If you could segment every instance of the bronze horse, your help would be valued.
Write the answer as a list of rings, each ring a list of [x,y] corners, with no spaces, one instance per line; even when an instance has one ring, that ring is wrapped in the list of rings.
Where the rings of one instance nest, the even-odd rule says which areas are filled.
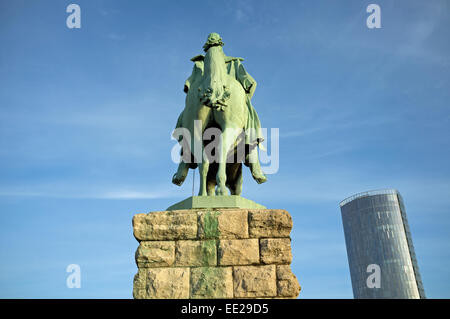
[[[194,58],[193,82],[184,90],[187,94],[185,108],[178,119],[177,128],[184,128],[189,131],[191,140],[189,146],[182,151],[190,153],[181,155],[183,159],[172,181],[178,185],[182,184],[190,167],[194,169],[198,166],[200,174],[200,183],[199,196],[228,195],[227,186],[232,195],[240,195],[242,191],[242,162],[249,166],[255,180],[259,183],[265,182],[266,178],[260,167],[257,151],[258,142],[252,143],[246,143],[245,133],[249,114],[246,93],[242,85],[236,79],[227,72],[225,57],[222,48],[223,42],[218,34],[211,33],[204,47],[207,55]],[[203,137],[203,133],[210,128],[216,128],[222,133],[220,147],[213,159],[203,151],[209,144]],[[201,158],[196,158],[194,154],[200,154]],[[203,63],[197,63],[195,59],[199,60]]]

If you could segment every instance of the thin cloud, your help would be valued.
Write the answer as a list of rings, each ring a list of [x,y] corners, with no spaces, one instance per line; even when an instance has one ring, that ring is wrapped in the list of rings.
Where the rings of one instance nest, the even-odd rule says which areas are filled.
[[[384,175],[375,175],[371,172],[361,168],[347,169],[340,167],[329,167],[325,170],[311,168],[296,171],[295,176],[283,174],[270,176],[267,185],[256,185],[249,180],[246,184],[245,196],[264,203],[269,198],[274,202],[294,203],[301,204],[315,202],[320,203],[335,202],[337,206],[340,201],[354,194],[373,189],[395,188],[399,190],[407,202],[408,206],[413,204],[416,206],[424,202],[431,207],[445,207],[449,205],[450,182],[444,180],[427,178],[419,175],[414,177],[394,176],[388,172]],[[283,189],[283,192],[275,192],[276,196],[274,198],[274,190]],[[433,202],[429,203],[429,198],[433,198]]]
[[[79,199],[98,199],[121,200],[148,199],[154,199],[175,198],[181,195],[173,189],[161,187],[159,190],[136,187],[125,188],[121,187],[112,187],[108,188],[94,187],[91,188],[81,185],[77,188],[68,188],[63,185],[56,184],[50,185],[36,185],[31,188],[38,190],[36,191],[30,191],[28,186],[18,187],[3,187],[0,191],[0,197],[41,197],[56,198]]]
[[[125,39],[126,37],[127,36],[115,33],[109,33],[107,36],[108,39],[115,41],[121,41]]]

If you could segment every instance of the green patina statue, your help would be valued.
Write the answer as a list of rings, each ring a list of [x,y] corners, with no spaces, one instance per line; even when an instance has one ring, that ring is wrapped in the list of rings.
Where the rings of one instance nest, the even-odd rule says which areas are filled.
[[[185,82],[184,91],[187,95],[184,109],[178,118],[176,129],[183,128],[189,132],[190,141],[183,141],[183,137],[173,134],[182,146],[182,159],[172,180],[174,184],[181,185],[187,176],[189,168],[194,169],[199,168],[200,176],[200,183],[199,196],[228,195],[227,186],[232,195],[240,195],[242,191],[242,163],[249,167],[253,178],[259,183],[264,183],[267,179],[261,169],[258,156],[258,147],[262,148],[263,137],[258,116],[251,102],[252,97],[256,88],[256,81],[247,73],[242,64],[243,58],[227,57],[222,50],[223,42],[218,33],[211,33],[203,47],[206,54],[196,56],[190,60],[194,62],[192,74]],[[218,156],[213,160],[203,152],[209,142],[204,139],[203,133],[210,128],[217,128],[222,133]],[[239,147],[243,147],[244,152],[239,152]]]

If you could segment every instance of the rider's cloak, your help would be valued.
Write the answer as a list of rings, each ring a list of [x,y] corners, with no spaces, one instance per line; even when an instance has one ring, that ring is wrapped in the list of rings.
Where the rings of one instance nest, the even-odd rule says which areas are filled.
[[[226,68],[228,74],[236,79],[242,86],[246,94],[246,102],[248,109],[248,116],[247,123],[245,128],[246,132],[246,137],[245,144],[256,146],[264,140],[258,115],[251,102],[257,84],[253,77],[247,72],[241,62],[244,58],[230,57],[225,57]],[[187,93],[194,82],[201,81],[203,74],[203,65],[204,55],[199,55],[191,59],[194,63],[193,71],[189,78],[185,81],[184,88],[184,92]],[[182,127],[182,119],[183,111],[179,117],[177,123],[176,128]]]

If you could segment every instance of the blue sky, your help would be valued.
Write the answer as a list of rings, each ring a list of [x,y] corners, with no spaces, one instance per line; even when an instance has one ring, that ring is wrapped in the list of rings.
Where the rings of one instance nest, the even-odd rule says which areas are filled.
[[[448,1],[377,1],[381,8],[382,29],[368,29],[365,25],[367,1],[226,1],[219,3],[213,1],[73,1],[81,6],[82,28],[77,30],[66,28],[66,8],[70,1],[1,1],[0,9],[0,298],[132,298],[132,277],[136,272],[134,253],[138,244],[132,235],[131,218],[137,213],[161,210],[191,195],[192,172],[181,189],[170,183],[176,167],[169,157],[174,143],[169,136],[184,105],[183,82],[192,72],[190,58],[202,52],[202,46],[209,32],[219,32],[225,43],[224,50],[227,55],[244,57],[246,69],[259,83],[252,101],[265,128],[280,128],[280,168],[264,185],[257,185],[246,170],[243,195],[268,207],[287,209],[294,218],[292,268],[302,286],[301,298],[353,298],[339,206],[341,200],[358,192],[382,188],[397,188],[403,196],[426,294],[431,298],[450,298],[450,104],[450,11]],[[68,289],[66,267],[70,264],[81,265],[81,289]]]

